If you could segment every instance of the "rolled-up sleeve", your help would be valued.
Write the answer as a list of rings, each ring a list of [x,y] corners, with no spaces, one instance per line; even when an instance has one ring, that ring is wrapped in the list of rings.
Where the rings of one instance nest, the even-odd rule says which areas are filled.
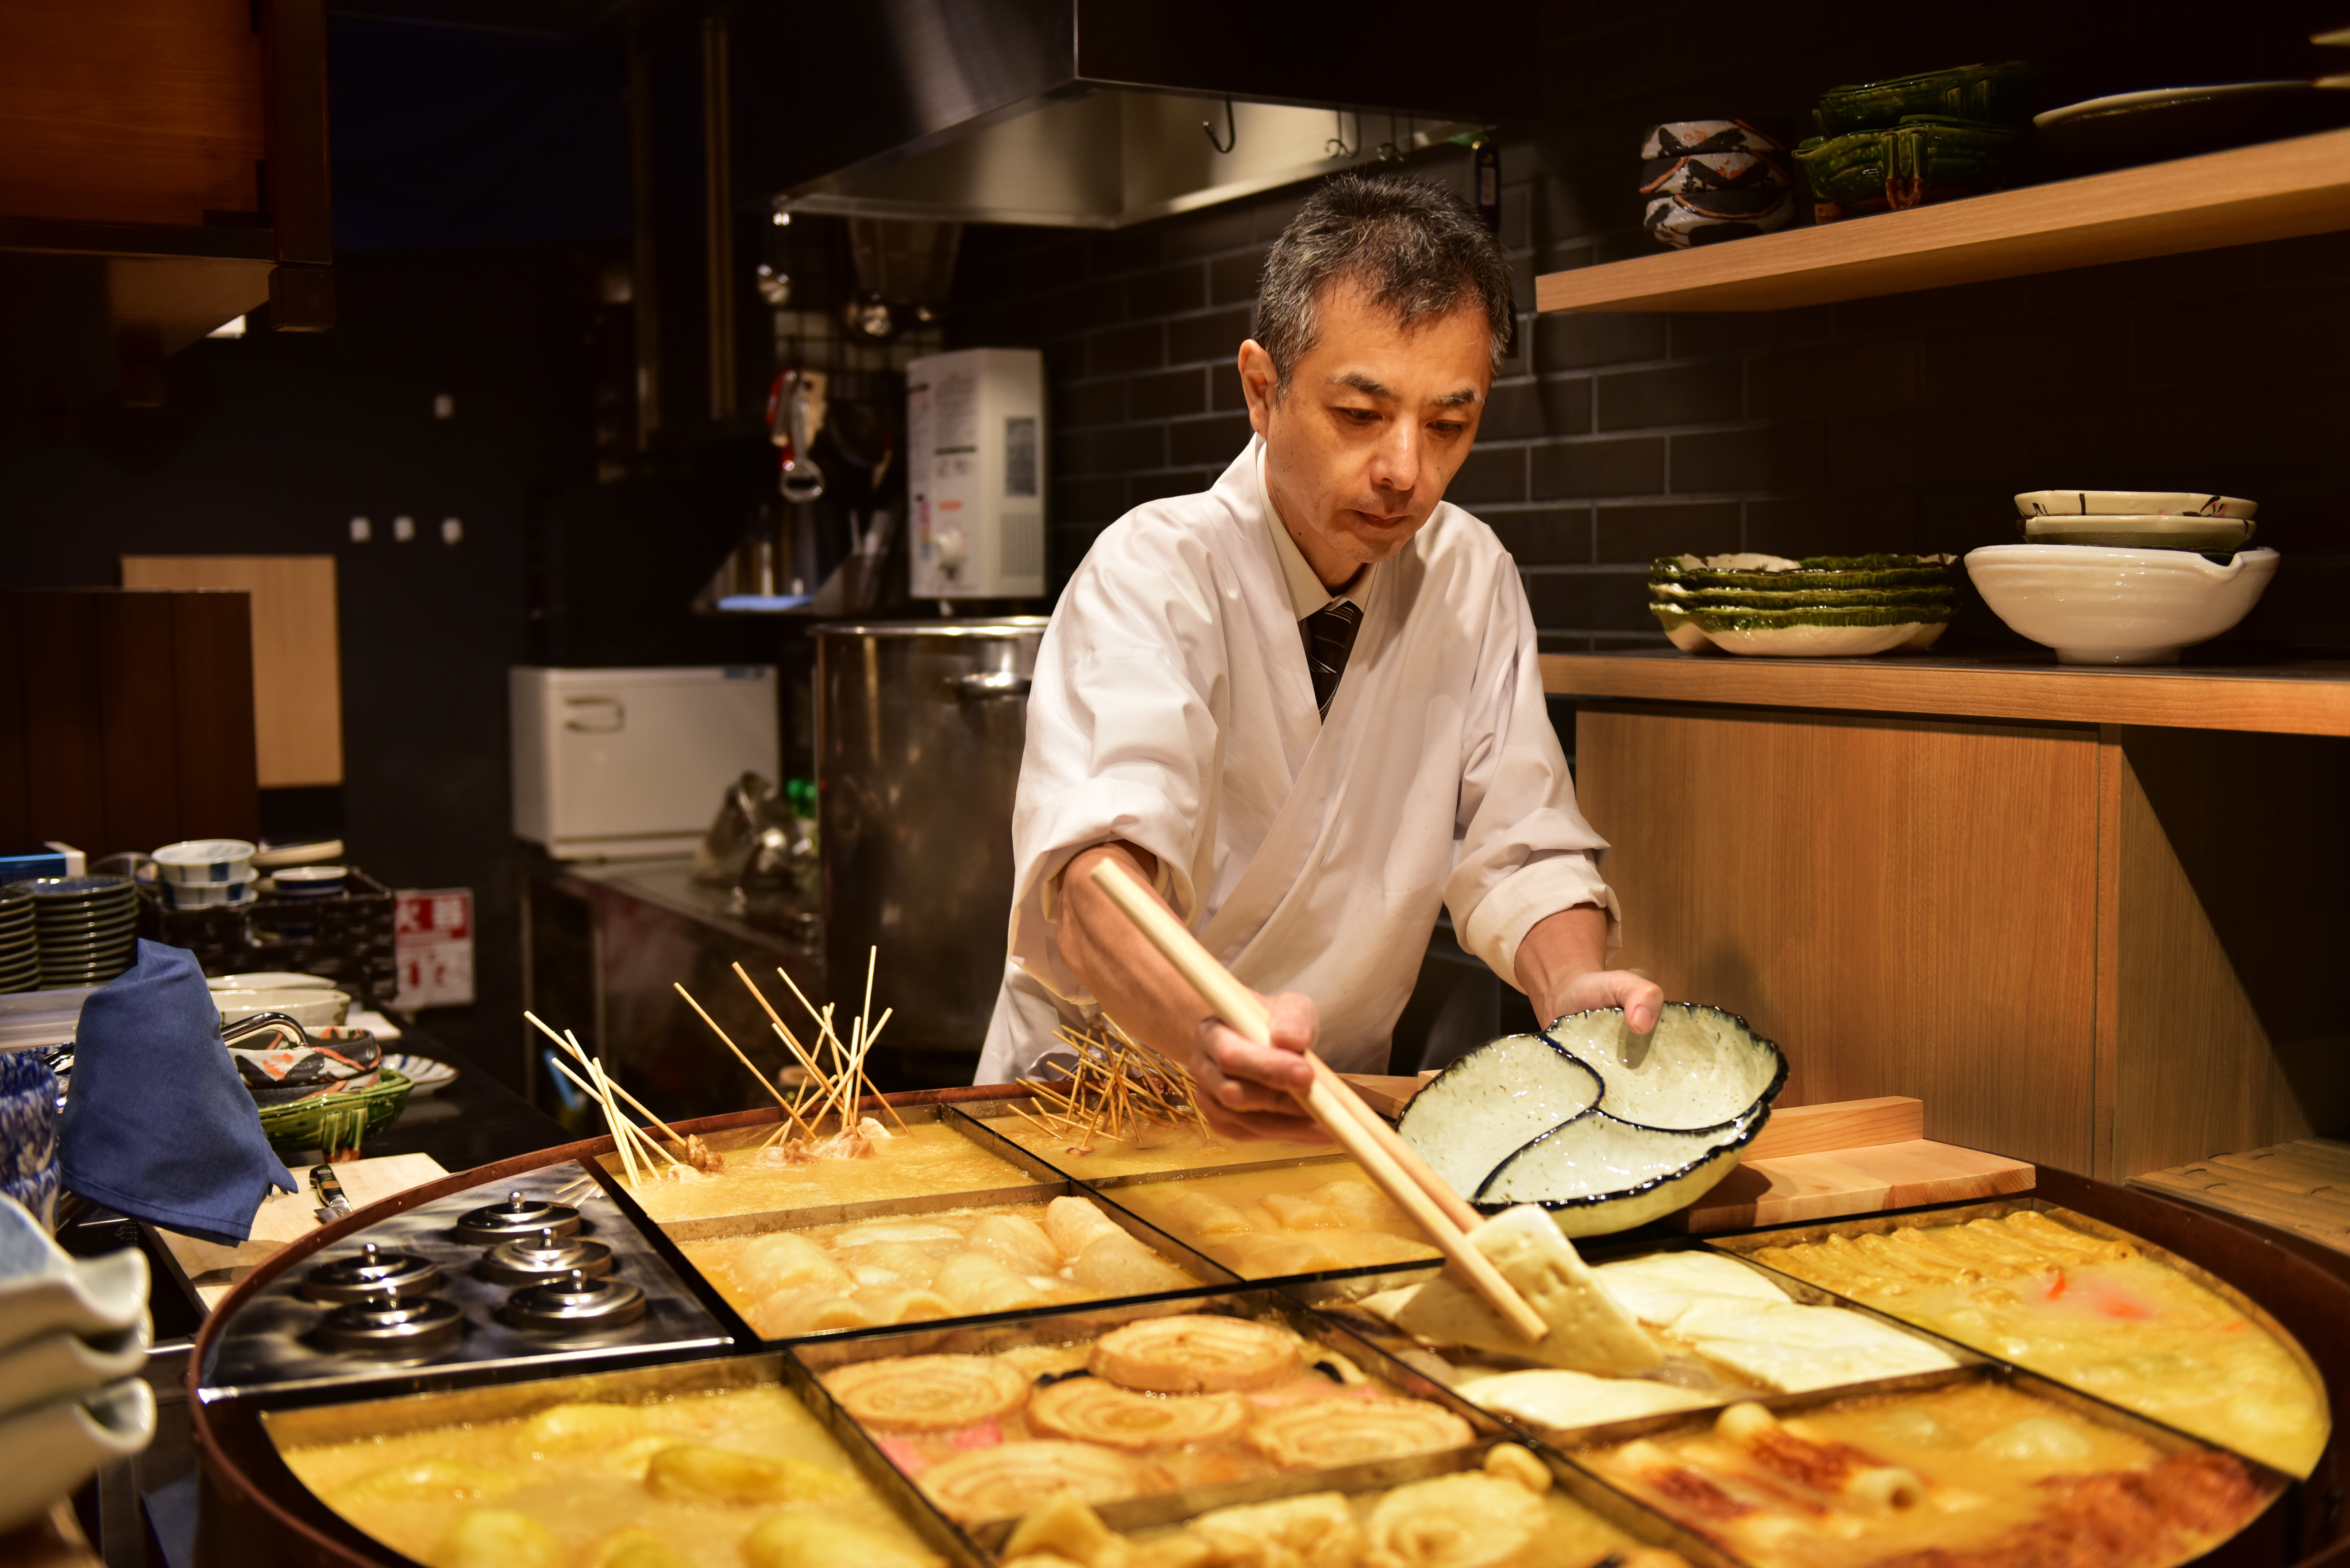
[[[1467,722],[1454,866],[1445,894],[1461,943],[1513,987],[1516,950],[1529,929],[1552,914],[1578,906],[1596,906],[1608,914],[1607,951],[1611,959],[1620,946],[1620,909],[1600,872],[1607,846],[1576,808],[1573,781],[1542,691],[1534,629],[1521,582],[1513,569],[1496,574],[1486,637]]]
[[[1056,882],[1071,857],[1091,846],[1122,839],[1158,858],[1158,888],[1178,913],[1188,917],[1198,901],[1194,881],[1213,768],[1221,753],[1214,673],[1198,667],[1197,652],[1214,639],[1190,634],[1208,624],[1189,586],[1162,573],[1120,572],[1113,563],[1088,561],[1065,593],[1042,644],[1029,700],[1026,737],[1014,820],[1014,899],[1009,930],[1009,958],[1055,996],[1079,1007],[1094,1001],[1082,981],[1062,961],[1055,939]]]

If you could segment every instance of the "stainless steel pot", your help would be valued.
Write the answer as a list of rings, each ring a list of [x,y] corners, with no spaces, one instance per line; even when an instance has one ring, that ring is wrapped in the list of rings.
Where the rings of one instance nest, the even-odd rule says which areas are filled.
[[[1026,698],[1045,618],[1020,617],[992,620],[841,624],[816,628],[819,840],[826,943],[832,999],[849,1013],[861,1002],[868,949],[879,949],[872,1012],[895,1009],[884,1045],[979,1052],[1001,982],[1012,894],[1011,820],[1024,735]]]

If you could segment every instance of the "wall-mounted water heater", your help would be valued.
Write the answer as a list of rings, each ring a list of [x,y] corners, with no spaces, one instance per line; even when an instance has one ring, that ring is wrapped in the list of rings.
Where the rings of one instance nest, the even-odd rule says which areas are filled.
[[[910,592],[916,599],[1040,597],[1045,592],[1045,450],[1043,364],[1039,351],[1022,348],[982,348],[921,357],[909,362],[908,454],[911,524]]]

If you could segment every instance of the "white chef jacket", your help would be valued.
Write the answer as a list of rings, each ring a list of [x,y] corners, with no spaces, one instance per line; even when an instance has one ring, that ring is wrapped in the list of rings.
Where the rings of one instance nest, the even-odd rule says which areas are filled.
[[[1384,1071],[1393,1027],[1414,986],[1440,906],[1450,909],[1462,944],[1513,985],[1517,944],[1538,919],[1581,904],[1608,911],[1610,952],[1617,946],[1617,900],[1598,872],[1605,844],[1583,818],[1542,691],[1532,617],[1513,560],[1485,524],[1446,503],[1399,552],[1332,594],[1322,587],[1274,514],[1262,478],[1263,441],[1255,437],[1210,491],[1137,507],[1101,535],[1064,592],[1038,650],[1014,820],[1014,889],[1005,978],[976,1077],[987,1083],[1033,1072],[1059,1023],[1084,1024],[1100,1009],[1055,944],[1059,873],[1084,847],[1125,839],[1157,857],[1159,890],[1209,950],[1260,992],[1303,992],[1318,1005],[1322,1054],[1341,1071]],[[1365,613],[1326,722],[1317,712],[1298,621],[1335,597],[1351,597]]]

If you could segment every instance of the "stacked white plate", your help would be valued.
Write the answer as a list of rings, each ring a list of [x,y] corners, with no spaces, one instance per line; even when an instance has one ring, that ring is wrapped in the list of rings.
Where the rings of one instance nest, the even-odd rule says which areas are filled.
[[[2180,549],[2229,556],[2249,544],[2254,531],[2257,504],[2239,498],[2196,493],[2094,491],[2041,491],[2015,495],[2022,535],[2027,543],[2151,549]]]
[[[152,1392],[140,1374],[151,1339],[147,1307],[149,1274],[144,1256],[134,1249],[85,1261],[68,1257],[20,1204],[0,1198],[0,1533],[36,1519],[51,1502],[74,1490],[103,1464],[138,1453],[153,1436],[157,1413]]]

